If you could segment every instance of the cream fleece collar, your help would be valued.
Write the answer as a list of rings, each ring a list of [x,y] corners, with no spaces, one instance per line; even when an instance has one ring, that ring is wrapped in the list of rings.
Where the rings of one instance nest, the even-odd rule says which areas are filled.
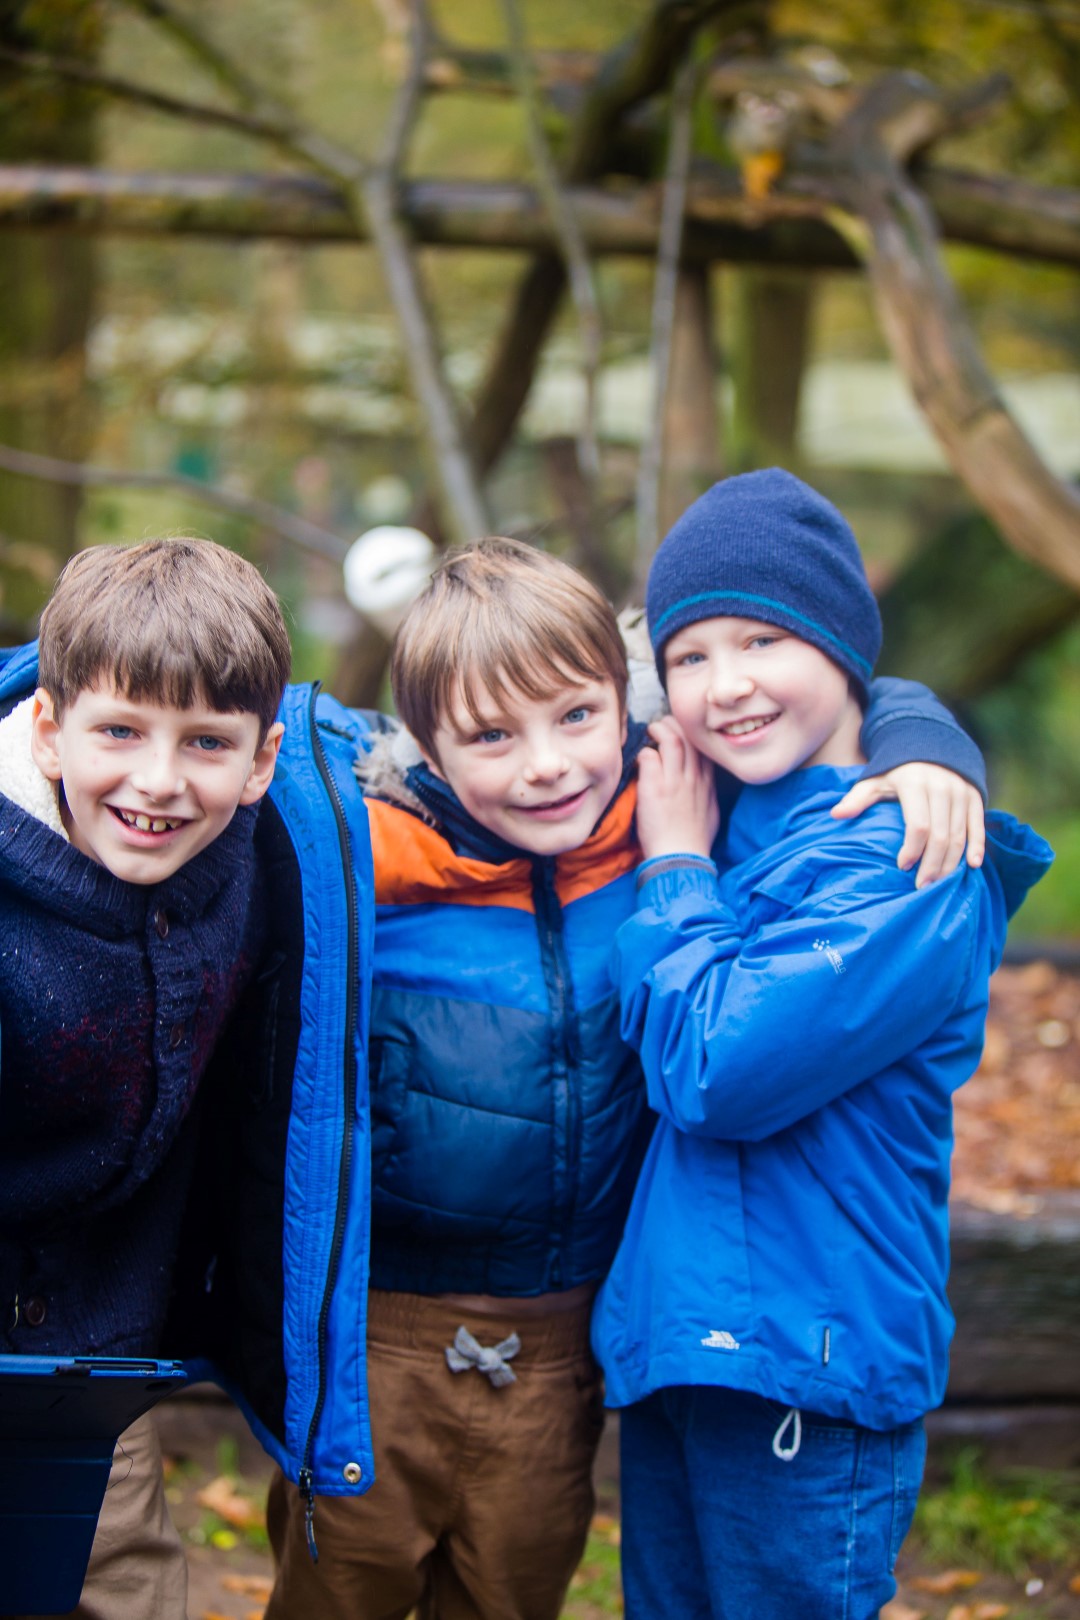
[[[27,698],[0,722],[0,793],[67,840],[68,836],[60,815],[57,786],[42,774],[33,760],[31,749],[32,698]]]

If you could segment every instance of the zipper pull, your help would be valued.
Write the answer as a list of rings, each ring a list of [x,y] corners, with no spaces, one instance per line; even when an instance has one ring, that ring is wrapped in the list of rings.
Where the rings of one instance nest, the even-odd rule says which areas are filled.
[[[315,1507],[312,1470],[303,1466],[298,1473],[298,1487],[305,1506],[305,1531],[308,1548],[313,1564],[318,1564],[318,1552],[314,1530],[314,1513]]]

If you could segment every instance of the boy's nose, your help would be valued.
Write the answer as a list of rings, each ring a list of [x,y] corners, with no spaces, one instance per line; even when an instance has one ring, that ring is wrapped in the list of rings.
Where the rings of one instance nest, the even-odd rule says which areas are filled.
[[[728,660],[715,660],[710,664],[707,690],[707,699],[718,705],[728,705],[750,696],[754,690],[754,679],[745,669]]]
[[[568,764],[564,752],[552,741],[535,744],[531,750],[523,773],[527,781],[552,781],[565,774]]]
[[[168,753],[162,753],[145,762],[141,770],[132,773],[131,781],[134,788],[147,797],[159,802],[179,796],[185,789],[186,783],[176,760]]]

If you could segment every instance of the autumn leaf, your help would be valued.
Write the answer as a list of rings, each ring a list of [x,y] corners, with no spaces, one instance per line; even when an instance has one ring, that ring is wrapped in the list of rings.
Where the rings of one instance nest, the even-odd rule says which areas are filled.
[[[927,1610],[913,1609],[899,1599],[894,1599],[883,1607],[880,1612],[880,1620],[927,1620]]]
[[[196,1499],[199,1504],[236,1528],[244,1531],[260,1527],[265,1523],[263,1509],[250,1499],[237,1491],[232,1481],[226,1476],[222,1475],[213,1480],[197,1493]]]
[[[914,1577],[910,1583],[916,1589],[939,1595],[946,1595],[973,1587],[981,1581],[982,1576],[979,1572],[961,1569],[950,1569],[937,1574]]]
[[[246,1575],[229,1573],[222,1576],[220,1580],[221,1587],[227,1591],[255,1598],[268,1599],[272,1590],[273,1582],[269,1577],[258,1575]]]

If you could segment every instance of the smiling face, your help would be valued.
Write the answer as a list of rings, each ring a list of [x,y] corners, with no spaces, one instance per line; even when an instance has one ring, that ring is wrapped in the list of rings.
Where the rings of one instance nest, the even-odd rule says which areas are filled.
[[[51,780],[62,784],[61,814],[73,846],[119,878],[137,884],[157,884],[174,873],[223,833],[239,805],[255,803],[265,792],[272,777],[283,730],[276,723],[260,743],[260,720],[248,712],[222,713],[200,704],[187,709],[128,698],[108,685],[82,690],[57,721],[51,696],[41,688],[36,693],[31,750],[39,769]]]
[[[510,693],[500,698],[479,684],[472,694],[479,721],[471,712],[459,690],[435,731],[433,751],[425,756],[432,769],[453,789],[464,808],[480,825],[520,849],[534,855],[553,856],[582,846],[615,795],[622,773],[622,750],[627,724],[613,680],[574,680],[561,681],[549,697],[536,698]]]
[[[844,672],[818,649],[785,630],[757,621],[731,617],[706,618],[681,629],[664,647],[668,696],[672,712],[698,751],[746,783],[769,783],[800,767],[818,764],[850,765],[864,762],[858,745],[863,715]]]

